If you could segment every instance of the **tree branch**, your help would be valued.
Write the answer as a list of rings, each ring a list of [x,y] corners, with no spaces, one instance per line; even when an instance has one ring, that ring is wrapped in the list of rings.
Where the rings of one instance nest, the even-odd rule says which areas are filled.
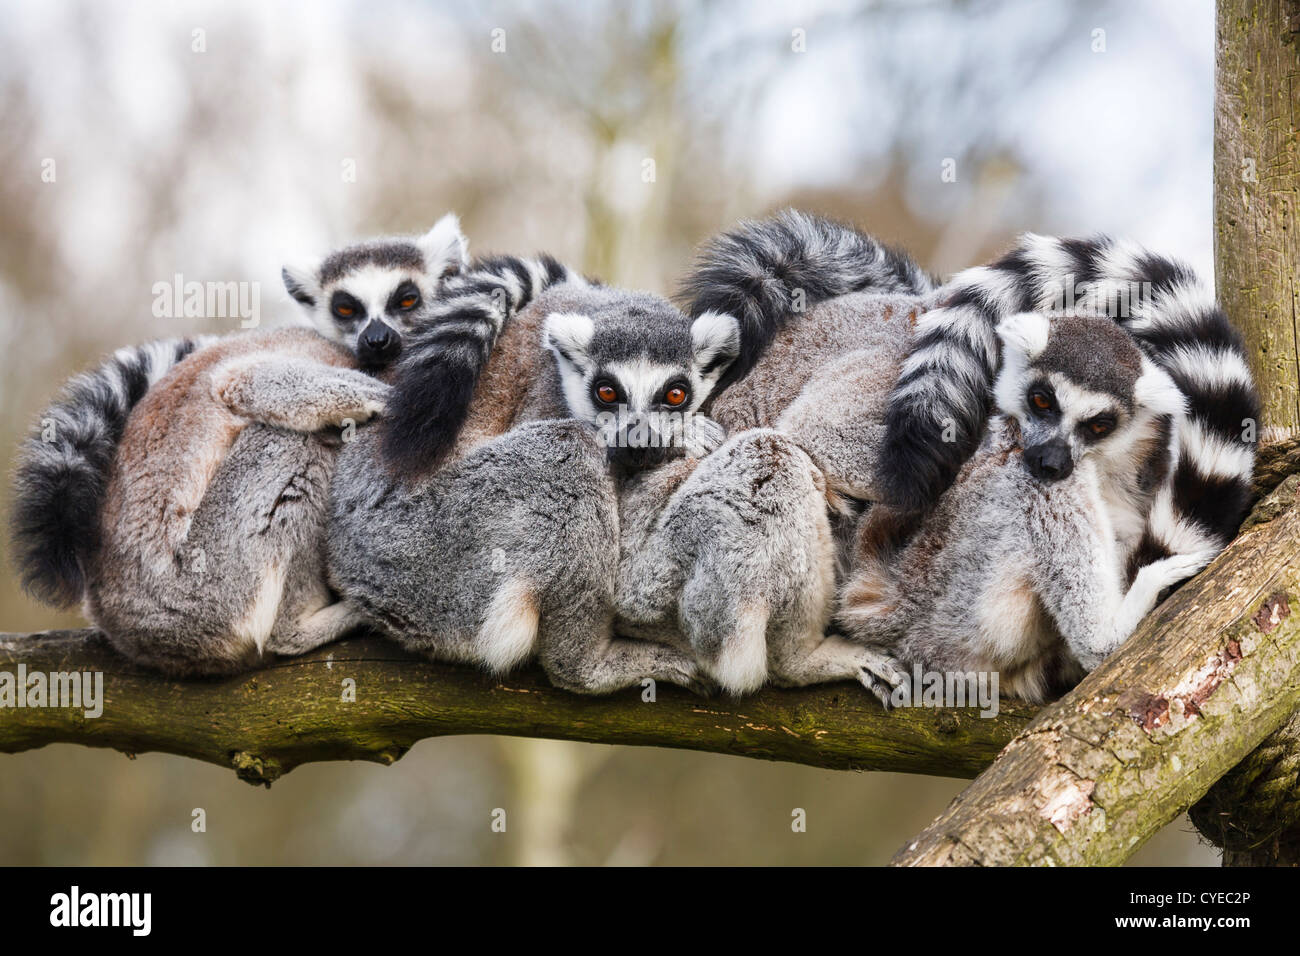
[[[87,719],[81,709],[54,707],[0,710],[0,752],[12,753],[63,741],[130,752],[162,751],[232,767],[243,780],[267,785],[299,764],[321,760],[362,759],[391,764],[423,737],[483,733],[690,749],[793,762],[834,769],[882,770],[972,777],[992,761],[1002,746],[1029,723],[1033,709],[1007,700],[996,718],[982,719],[974,709],[884,711],[861,686],[846,683],[795,690],[769,689],[742,700],[700,697],[660,684],[654,702],[644,702],[639,690],[591,699],[553,688],[539,672],[529,670],[500,681],[465,667],[433,663],[408,655],[389,642],[374,637],[350,639],[236,678],[217,681],[175,681],[135,668],[109,648],[96,631],[64,631],[30,635],[0,635],[0,671],[17,672],[103,671],[105,700],[102,716]],[[355,680],[355,702],[344,702],[344,679]]]
[[[1256,509],[1239,538],[1204,572],[1157,609],[1123,648],[1059,702],[1043,711],[942,815],[894,858],[895,865],[1118,864],[1144,841],[1201,797],[1212,785],[1287,719],[1300,699],[1300,614],[1290,613],[1300,588],[1300,508],[1295,501],[1300,475],[1288,479]]]

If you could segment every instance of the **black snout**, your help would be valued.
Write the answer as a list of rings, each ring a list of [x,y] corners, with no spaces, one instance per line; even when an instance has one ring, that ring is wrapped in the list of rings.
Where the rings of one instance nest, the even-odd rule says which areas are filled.
[[[620,469],[631,472],[639,471],[655,467],[674,457],[677,450],[669,447],[657,446],[625,446],[610,447],[607,452],[611,464]]]
[[[357,349],[358,357],[363,364],[373,366],[387,364],[395,358],[401,349],[401,337],[394,329],[379,321],[375,320],[368,323],[359,336]]]
[[[1044,482],[1050,482],[1064,479],[1072,472],[1073,462],[1068,445],[1064,441],[1056,440],[1024,448],[1023,458],[1025,466],[1032,476]]]

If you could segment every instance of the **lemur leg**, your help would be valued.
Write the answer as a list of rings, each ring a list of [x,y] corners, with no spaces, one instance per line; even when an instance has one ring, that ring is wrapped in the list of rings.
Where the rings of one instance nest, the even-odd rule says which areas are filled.
[[[612,616],[594,620],[584,614],[557,614],[546,624],[550,637],[540,644],[539,655],[543,667],[555,685],[580,693],[600,694],[640,685],[646,679],[680,685],[701,694],[708,694],[714,687],[693,656],[684,650],[658,642],[613,636]]]
[[[609,474],[605,448],[587,424],[568,420],[530,422],[481,445],[465,457],[449,463],[420,485],[395,485],[379,462],[373,430],[343,448],[332,490],[329,553],[331,579],[340,591],[365,609],[368,620],[407,648],[439,659],[476,663],[498,673],[535,656],[558,686],[585,693],[599,693],[635,685],[645,677],[698,687],[699,669],[689,653],[665,644],[616,638],[612,624],[618,565],[619,533],[616,490]]]
[[[233,360],[213,373],[213,393],[235,414],[253,421],[301,432],[314,432],[327,427],[365,422],[382,411],[390,387],[361,372],[302,359],[259,359]]]
[[[306,620],[312,612],[331,603],[321,556],[329,480],[338,450],[318,437],[255,424],[242,430],[216,472],[182,542],[165,561],[145,561],[135,552],[110,551],[101,563],[92,597],[93,618],[127,656],[171,673],[195,675],[232,673],[254,665],[263,651],[274,647],[286,621]]]
[[[680,566],[683,580],[678,615],[686,639],[707,672],[729,693],[740,694],[754,691],[770,678],[789,685],[858,676],[858,664],[837,657],[838,641],[826,644],[824,633],[834,600],[834,566],[824,478],[805,453],[785,436],[770,430],[754,430],[735,436],[704,460],[674,493],[638,558],[649,576],[660,566]]]
[[[273,631],[265,646],[267,652],[288,656],[300,655],[341,638],[349,632],[363,626],[366,622],[359,608],[346,601],[338,601],[309,614],[289,627],[280,626]]]

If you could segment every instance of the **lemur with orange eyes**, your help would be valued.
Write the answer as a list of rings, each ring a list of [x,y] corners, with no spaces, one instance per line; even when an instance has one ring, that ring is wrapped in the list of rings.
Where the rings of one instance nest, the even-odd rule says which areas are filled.
[[[826,509],[836,490],[797,442],[771,428],[789,411],[792,428],[848,451],[872,408],[852,404],[865,373],[883,398],[896,367],[881,350],[905,340],[906,309],[882,322],[848,322],[833,309],[785,322],[789,287],[769,281],[753,288],[771,294],[759,308],[741,297],[684,315],[656,296],[556,285],[513,319],[487,363],[465,428],[444,467],[409,468],[384,456],[394,414],[419,416],[419,406],[393,402],[375,429],[344,449],[335,481],[328,537],[331,580],[380,629],[414,651],[503,671],[536,655],[555,684],[584,693],[609,692],[654,678],[701,689],[751,690],[767,679],[794,685],[849,677],[867,683],[871,651],[825,633],[836,581]],[[773,260],[813,250],[864,266],[850,281],[790,267],[783,274],[824,296],[876,292],[916,298],[931,282],[909,259],[868,238],[811,217],[795,216],[748,250],[753,271],[760,276]],[[819,407],[838,412],[824,430],[800,390],[817,373],[858,385]],[[878,360],[868,372],[832,366],[864,349]],[[746,432],[729,439],[707,414]]]
[[[345,436],[382,410],[393,390],[379,379],[399,356],[423,383],[442,384],[414,427],[427,446],[449,445],[458,432],[483,363],[510,314],[554,281],[583,282],[550,258],[490,257],[467,264],[466,243],[455,217],[447,216],[421,238],[372,240],[338,250],[311,266],[285,269],[285,284],[317,330],[291,329],[159,342],[121,350],[100,368],[73,379],[20,451],[12,517],[15,549],[26,587],[40,598],[61,606],[83,599],[87,615],[121,651],[138,661],[179,675],[224,673],[250,666],[267,653],[298,654],[340,635],[362,620],[334,594],[324,577],[321,542],[329,487],[343,427]]]

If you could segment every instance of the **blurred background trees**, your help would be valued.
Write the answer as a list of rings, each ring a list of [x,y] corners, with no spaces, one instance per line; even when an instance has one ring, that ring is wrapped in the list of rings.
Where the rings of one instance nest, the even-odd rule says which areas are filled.
[[[297,317],[277,278],[281,263],[364,235],[422,230],[449,208],[460,213],[474,251],[548,251],[611,282],[671,293],[696,244],[734,222],[792,204],[859,223],[943,274],[992,256],[1019,231],[1124,234],[1186,260],[1210,277],[1213,11],[1211,0],[1147,0],[1143,4],[1004,0],[814,0],[780,5],[736,1],[457,4],[336,0],[312,4],[0,1],[0,338],[0,460],[8,466],[17,439],[63,379],[117,345],[195,331],[233,331],[239,320],[155,318],[153,283],[185,280],[259,282],[263,322],[275,325]],[[136,759],[66,746],[0,759],[0,863],[626,863],[883,862],[958,791],[958,781],[830,772],[706,755],[529,741],[468,738],[424,741],[392,769],[341,764],[303,767],[264,793],[213,767],[153,754]],[[80,622],[26,600],[9,569],[0,580],[0,628],[18,631]],[[1182,821],[1143,849],[1137,862],[1215,862]],[[206,809],[207,833],[191,832],[191,810]],[[507,810],[507,833],[491,832],[493,809]],[[791,832],[793,809],[807,811],[807,833]]]

